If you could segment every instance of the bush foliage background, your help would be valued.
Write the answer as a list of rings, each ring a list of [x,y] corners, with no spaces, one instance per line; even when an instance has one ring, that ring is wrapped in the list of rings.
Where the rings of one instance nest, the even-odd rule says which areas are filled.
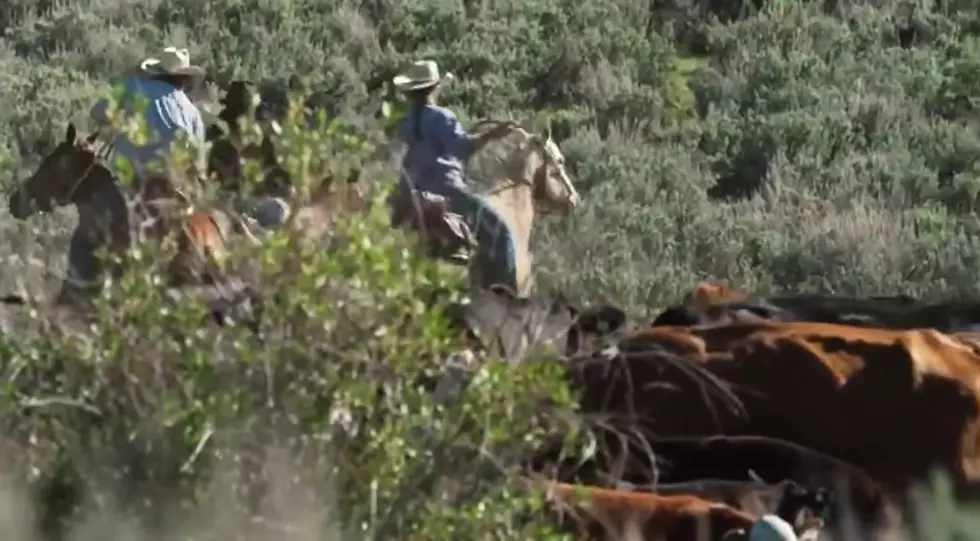
[[[63,129],[66,115],[83,122],[92,99],[119,74],[165,43],[183,43],[220,79],[249,77],[280,93],[291,87],[312,91],[333,114],[363,112],[379,82],[395,68],[416,57],[431,57],[461,78],[445,94],[464,120],[508,113],[529,123],[552,120],[587,202],[574,218],[547,221],[535,237],[541,284],[557,285],[583,299],[603,296],[643,312],[671,300],[701,275],[721,276],[761,292],[807,289],[856,293],[964,294],[976,283],[973,209],[979,187],[975,166],[980,152],[976,120],[978,47],[976,10],[966,2],[861,1],[849,4],[781,1],[756,7],[729,2],[591,2],[446,2],[438,1],[326,2],[322,1],[112,2],[16,3],[3,21],[1,94],[17,105],[0,111],[0,143],[21,174]],[[60,269],[62,218],[24,225],[2,221],[16,253]],[[567,261],[591,261],[590,267],[568,266]],[[11,261],[11,269],[24,271],[28,263]],[[22,132],[24,145],[15,144],[14,129]],[[27,233],[39,224],[45,227],[36,237]]]
[[[261,82],[270,96],[298,89],[315,95],[322,106],[366,131],[372,129],[364,116],[394,69],[418,57],[432,58],[459,77],[443,97],[465,122],[488,116],[511,115],[534,127],[552,123],[585,202],[571,217],[542,219],[533,245],[540,287],[557,287],[579,301],[614,301],[642,318],[676,298],[702,276],[721,277],[760,293],[794,291],[972,297],[980,274],[977,252],[980,140],[977,99],[980,94],[980,15],[973,2],[874,0],[809,2],[713,0],[611,1],[401,0],[258,0],[170,1],[82,0],[70,3],[14,0],[0,16],[0,93],[11,106],[0,109],[0,161],[10,167],[5,183],[22,177],[63,132],[66,117],[86,127],[88,107],[121,73],[158,48],[181,43],[221,81],[242,77]],[[0,235],[5,245],[0,286],[50,292],[63,269],[72,210],[26,222],[0,218]],[[158,353],[160,361],[177,372],[174,381],[194,382],[195,390],[179,396],[183,440],[166,440],[185,456],[209,416],[239,422],[237,394],[219,406],[194,402],[201,396],[223,401],[231,386],[208,387],[213,353],[202,354],[192,341]],[[31,368],[17,381],[48,381],[58,358],[94,360],[100,348],[64,352],[48,341],[7,355]],[[76,446],[57,446],[43,459],[59,463],[56,454],[117,444],[82,439],[112,432],[105,427],[85,433],[79,422],[44,427],[46,440],[81,438]],[[172,334],[172,323],[138,319],[121,326],[117,343],[151,344],[146,328]],[[376,360],[404,351],[447,351],[423,332],[405,343],[392,342],[364,357]],[[301,353],[292,373],[298,385],[326,381],[313,350]],[[108,367],[80,361],[78,378],[59,383],[65,396],[98,392],[85,382]],[[269,408],[298,415],[307,434],[330,410],[311,403]],[[304,337],[295,349],[345,336],[324,328]],[[379,306],[400,306],[416,294],[410,282]],[[377,224],[361,233],[384,245],[387,232]],[[397,247],[379,248],[383,261],[400,261]],[[551,388],[552,378],[541,376],[525,389]],[[314,296],[297,275],[296,296]],[[121,431],[134,430],[124,414],[114,420]],[[416,354],[413,371],[437,358]],[[343,276],[344,269],[315,264],[330,276]],[[126,401],[125,410],[142,419],[145,412]],[[176,396],[173,387],[154,388],[160,397]],[[273,320],[293,328],[293,314]],[[416,401],[412,411],[425,418],[425,406]],[[299,393],[300,402],[328,392]],[[128,298],[111,305],[124,313]],[[369,342],[344,345],[357,352]]]

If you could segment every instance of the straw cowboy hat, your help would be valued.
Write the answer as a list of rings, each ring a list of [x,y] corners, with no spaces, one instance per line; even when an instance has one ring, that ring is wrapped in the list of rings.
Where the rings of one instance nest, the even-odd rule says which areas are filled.
[[[143,72],[151,74],[185,75],[188,76],[202,76],[206,73],[202,67],[190,64],[190,60],[189,51],[185,48],[168,47],[159,53],[157,58],[148,58],[141,63],[140,68]]]
[[[452,80],[454,77],[452,73],[447,73],[441,77],[438,66],[435,61],[427,60],[414,62],[406,71],[394,77],[392,81],[399,90],[405,91],[418,90],[431,87]]]

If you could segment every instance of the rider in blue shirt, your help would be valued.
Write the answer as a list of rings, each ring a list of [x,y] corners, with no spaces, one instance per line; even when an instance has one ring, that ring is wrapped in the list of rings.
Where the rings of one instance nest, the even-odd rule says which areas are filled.
[[[465,180],[464,171],[469,157],[480,150],[489,142],[504,137],[518,126],[515,122],[504,123],[478,136],[472,136],[465,130],[452,111],[436,105],[442,81],[437,65],[432,60],[414,63],[409,72],[394,78],[394,84],[405,93],[409,103],[408,115],[397,128],[396,136],[407,145],[399,189],[413,188],[445,196],[451,210],[461,215],[477,237],[480,268],[485,287],[496,284],[504,285],[517,291],[514,241],[512,233],[504,220],[486,200],[471,191]]]
[[[115,155],[127,158],[137,174],[142,173],[150,162],[162,156],[180,134],[184,134],[191,140],[200,145],[205,143],[205,125],[200,111],[186,93],[204,77],[204,69],[190,64],[188,50],[169,47],[157,57],[142,62],[140,73],[126,77],[122,80],[123,94],[119,107],[128,115],[134,114],[138,100],[132,99],[138,96],[145,100],[146,108],[142,115],[150,130],[150,139],[146,144],[136,145],[120,132],[115,139]],[[107,115],[108,99],[101,99],[93,106],[90,113],[96,123],[103,126],[109,123]]]

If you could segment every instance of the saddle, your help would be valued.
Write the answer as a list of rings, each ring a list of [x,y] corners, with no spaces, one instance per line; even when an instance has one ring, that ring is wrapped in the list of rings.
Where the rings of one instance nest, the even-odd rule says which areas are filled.
[[[413,188],[410,193],[406,190],[396,190],[389,201],[392,211],[392,225],[396,228],[406,227],[420,234],[424,249],[430,257],[444,260],[459,265],[468,265],[472,253],[477,247],[476,237],[461,215],[450,211],[448,202],[444,196]]]

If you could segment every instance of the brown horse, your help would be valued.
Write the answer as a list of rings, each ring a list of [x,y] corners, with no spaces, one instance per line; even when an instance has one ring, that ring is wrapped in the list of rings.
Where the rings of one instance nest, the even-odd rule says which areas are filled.
[[[183,236],[177,241],[181,251],[170,264],[174,279],[179,282],[200,273],[185,268],[192,262],[196,264],[201,256],[208,258],[221,246],[221,230],[211,216],[211,211],[196,211],[187,219],[173,221],[160,203],[182,199],[183,195],[175,186],[172,173],[152,174],[135,185],[140,196],[132,204],[107,163],[110,145],[100,140],[98,133],[79,134],[73,124],[69,123],[63,140],[42,161],[38,169],[11,193],[8,203],[10,214],[22,221],[39,212],[49,212],[58,207],[73,204],[77,207],[79,220],[71,241],[69,256],[69,270],[56,303],[84,302],[98,291],[102,276],[107,271],[117,277],[123,270],[117,262],[106,265],[95,257],[96,251],[104,246],[117,255],[122,255],[137,242],[148,236],[158,240],[177,226],[185,226]]]

